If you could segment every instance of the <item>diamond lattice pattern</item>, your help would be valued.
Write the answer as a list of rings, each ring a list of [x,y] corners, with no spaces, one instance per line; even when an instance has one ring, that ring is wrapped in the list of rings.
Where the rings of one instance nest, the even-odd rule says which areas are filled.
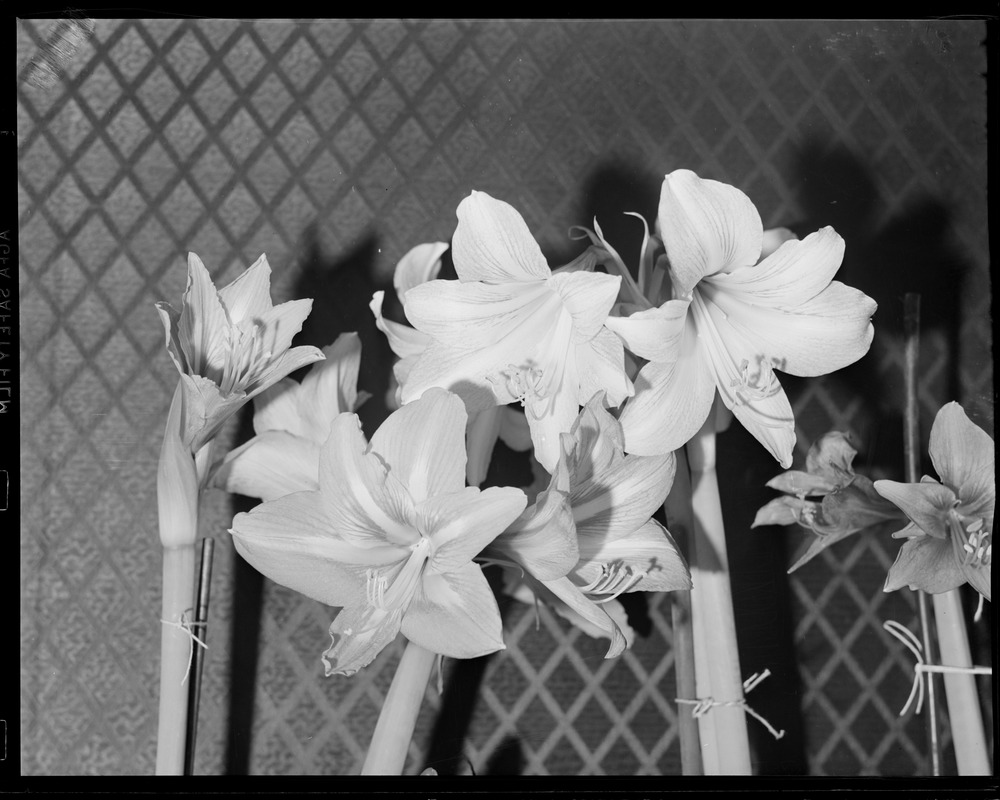
[[[632,209],[652,218],[662,173],[683,166],[742,187],[758,205],[766,225],[835,226],[849,243],[841,277],[879,301],[876,343],[863,363],[830,378],[787,382],[799,422],[799,459],[815,436],[834,428],[852,430],[862,445],[858,464],[874,475],[899,473],[900,294],[918,290],[924,298],[920,396],[924,437],[939,404],[957,398],[992,433],[983,27],[971,22],[424,21],[320,22],[89,19],[18,22],[18,121],[21,359],[21,761],[24,774],[149,774],[155,751],[159,577],[154,485],[161,428],[175,379],[152,303],[178,300],[184,287],[184,253],[193,249],[224,282],[265,251],[274,268],[276,299],[315,295],[320,312],[307,333],[325,345],[341,330],[359,330],[366,351],[360,384],[375,395],[362,416],[369,433],[384,414],[389,354],[366,309],[371,290],[388,286],[395,261],[415,243],[450,239],[457,202],[475,187],[517,206],[554,262],[576,254],[566,230],[595,217],[626,255],[638,249],[635,223],[619,213]],[[744,669],[776,674],[749,698],[777,726],[799,731],[777,743],[750,722],[758,770],[843,774],[922,774],[927,764],[921,721],[898,716],[912,677],[909,656],[880,627],[889,617],[915,627],[913,598],[880,590],[897,544],[884,533],[843,542],[788,579],[783,573],[802,536],[793,530],[748,531],[754,508],[770,498],[762,486],[778,469],[736,430],[719,442],[729,470],[725,490]],[[463,743],[454,747],[479,774],[512,750],[524,772],[540,774],[679,773],[669,598],[652,596],[637,646],[614,663],[602,659],[604,648],[548,613],[514,605],[506,611],[507,650],[489,659]],[[232,696],[235,558],[225,533],[234,509],[220,493],[204,501],[202,533],[219,541],[198,750],[198,772],[224,773],[234,746],[246,749],[256,774],[355,773],[400,652],[398,643],[353,679],[324,679],[320,662],[330,611],[270,583],[264,586],[254,690]],[[443,699],[430,687],[407,769],[421,769]],[[254,706],[252,727],[234,732],[228,721],[239,704]],[[443,677],[458,679],[460,665],[446,664]]]

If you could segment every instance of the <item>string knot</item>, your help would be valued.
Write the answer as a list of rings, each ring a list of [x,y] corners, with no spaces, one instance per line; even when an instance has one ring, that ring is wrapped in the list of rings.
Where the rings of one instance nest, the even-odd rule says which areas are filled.
[[[181,614],[180,621],[172,621],[161,619],[161,624],[181,630],[189,637],[190,643],[189,656],[186,671],[181,683],[183,685],[187,681],[190,671],[193,658],[194,648],[196,644],[207,651],[208,647],[206,643],[195,634],[193,629],[198,628],[205,628],[207,624],[205,621],[196,621],[188,619],[188,612],[186,611]]]
[[[694,700],[690,699],[676,698],[677,703],[692,706],[692,716],[697,719],[702,717],[715,707],[739,707],[756,719],[767,729],[776,740],[781,739],[785,734],[784,730],[778,731],[761,715],[746,703],[746,699],[720,701],[710,697]],[[744,693],[749,693],[771,674],[769,669],[765,669],[762,673],[755,673],[743,682]]]
[[[917,662],[914,666],[914,681],[908,698],[898,716],[904,716],[915,696],[917,700],[915,713],[920,714],[925,694],[925,678],[932,673],[953,673],[979,675],[992,675],[992,668],[976,666],[970,667],[962,667],[928,664],[924,658],[923,646],[914,633],[897,621],[889,620],[883,623],[883,628],[891,634],[912,652]]]

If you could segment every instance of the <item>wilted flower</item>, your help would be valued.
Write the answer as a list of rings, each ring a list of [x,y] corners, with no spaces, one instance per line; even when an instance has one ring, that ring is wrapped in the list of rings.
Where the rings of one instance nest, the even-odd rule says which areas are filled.
[[[967,582],[987,599],[991,601],[991,573],[992,533],[995,498],[995,465],[994,442],[983,430],[970,421],[959,403],[951,402],[940,409],[932,426],[928,453],[941,481],[925,476],[916,484],[879,480],[874,483],[875,490],[900,508],[911,523],[892,536],[906,539],[886,577],[885,592],[909,586],[931,593],[947,592]]]
[[[399,633],[429,651],[456,658],[471,658],[504,648],[496,600],[479,566],[471,561],[524,510],[527,498],[519,489],[494,487],[484,490],[464,486],[466,413],[460,398],[447,391],[434,389],[390,415],[367,444],[356,415],[347,413],[336,416],[320,455],[318,489],[286,495],[235,517],[231,531],[237,551],[252,565],[273,580],[326,604],[343,607],[329,629],[334,641],[323,657],[328,673],[352,674],[369,663]]]
[[[326,360],[314,364],[300,383],[290,378],[284,378],[255,397],[253,423],[255,436],[226,455],[211,478],[209,483],[227,491],[268,501],[292,492],[317,489],[321,445],[328,439],[333,419],[339,414],[356,410],[369,395],[356,391],[362,344],[357,333],[341,334],[334,343],[322,349]]]
[[[432,386],[446,387],[461,395],[472,415],[495,406],[519,402],[524,406],[537,459],[551,471],[559,458],[559,434],[568,431],[581,405],[597,391],[606,391],[609,404],[617,406],[634,390],[624,371],[623,343],[604,325],[619,288],[620,278],[577,268],[553,274],[520,214],[508,204],[476,191],[458,206],[458,224],[453,241],[453,258],[459,281],[434,280],[411,288],[401,297],[407,317],[415,328],[433,339],[415,361],[402,384],[401,400],[407,403]]]
[[[156,304],[165,330],[167,351],[180,374],[183,398],[179,436],[185,447],[194,453],[216,436],[223,424],[246,402],[293,371],[323,358],[318,348],[307,346],[290,348],[292,338],[298,333],[312,306],[312,299],[296,300],[273,306],[270,297],[270,267],[263,255],[246,271],[221,290],[216,289],[206,268],[197,255],[189,252],[187,285],[180,314],[164,301]]]
[[[829,432],[814,443],[807,454],[805,471],[793,470],[785,472],[766,482],[768,487],[784,492],[785,496],[774,499],[758,511],[751,527],[798,524],[816,535],[806,550],[787,571],[793,572],[828,547],[852,534],[874,525],[902,518],[897,508],[877,494],[870,479],[855,473],[852,463],[857,453],[846,433]]]
[[[747,196],[732,186],[701,178],[686,169],[667,174],[662,187],[657,223],[666,251],[672,298],[659,304],[660,267],[653,268],[646,286],[630,295],[638,311],[607,324],[619,334],[633,353],[649,360],[635,379],[635,395],[621,413],[627,452],[647,455],[668,452],[685,444],[707,420],[716,392],[741,423],[787,468],[791,465],[795,435],[792,409],[773,369],[803,376],[823,375],[852,363],[866,353],[872,340],[875,303],[860,291],[831,280],[841,263],[845,242],[828,226],[800,240],[789,239],[761,261],[764,234],[759,214]]]

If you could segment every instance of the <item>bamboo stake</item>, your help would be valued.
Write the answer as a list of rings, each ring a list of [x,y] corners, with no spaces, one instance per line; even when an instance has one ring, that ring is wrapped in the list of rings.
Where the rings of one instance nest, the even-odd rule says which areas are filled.
[[[194,772],[198,718],[204,659],[204,644],[207,640],[207,626],[211,576],[214,547],[214,540],[206,538],[202,540],[201,557],[195,618],[195,626],[203,646],[194,648],[192,652],[188,702],[187,733],[184,774],[191,776]]]
[[[362,769],[361,775],[401,775],[423,697],[437,655],[409,640],[401,658],[381,711]]]

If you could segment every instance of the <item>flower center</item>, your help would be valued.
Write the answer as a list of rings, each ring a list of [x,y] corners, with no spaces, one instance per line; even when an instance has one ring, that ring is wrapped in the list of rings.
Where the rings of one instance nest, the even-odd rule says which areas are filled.
[[[730,381],[730,387],[734,389],[736,403],[742,405],[749,405],[752,400],[762,400],[774,394],[778,383],[770,366],[766,359],[760,358],[759,362],[758,371],[754,377],[749,375],[749,361],[745,359],[741,360],[739,377]]]
[[[609,595],[593,601],[602,604],[614,599],[631,588],[646,576],[645,572],[635,569],[620,560],[602,564],[600,575],[593,581],[585,586],[580,587],[582,592],[589,595]]]
[[[264,326],[255,323],[249,331],[233,325],[229,330],[229,351],[224,363],[222,377],[219,383],[220,390],[223,395],[229,395],[238,390],[245,390],[261,366],[271,358],[272,354],[265,350],[263,338]]]
[[[412,596],[423,570],[423,566],[429,556],[430,540],[422,536],[417,542],[410,546],[411,552],[391,583],[383,571],[370,568],[366,571],[366,598],[370,606],[380,611],[393,611],[405,607]]]
[[[953,509],[949,512],[948,519],[949,527],[960,550],[959,554],[962,560],[962,564],[973,568],[986,567],[991,564],[992,540],[992,532],[986,529],[982,518],[972,518],[964,517]]]
[[[504,379],[504,387],[523,407],[537,419],[544,415],[549,399],[543,384],[544,373],[542,369],[534,367],[518,367],[513,364],[508,364],[507,368],[499,373]],[[487,375],[487,380],[496,387],[497,383],[495,378]]]

